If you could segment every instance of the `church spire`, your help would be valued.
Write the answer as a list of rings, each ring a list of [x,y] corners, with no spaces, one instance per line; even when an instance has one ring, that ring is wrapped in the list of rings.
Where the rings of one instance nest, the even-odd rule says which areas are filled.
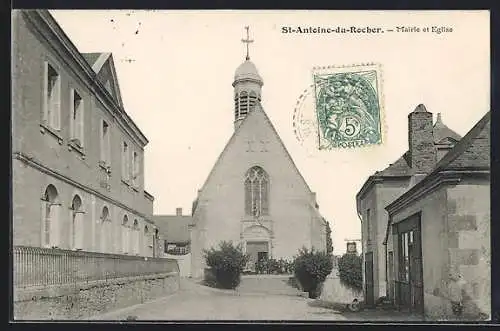
[[[249,26],[245,26],[247,36],[246,39],[242,39],[241,41],[246,44],[246,59],[247,61],[250,60],[249,51],[249,44],[254,42],[254,40],[251,40],[249,37]]]
[[[246,39],[241,40],[246,46],[246,56],[245,60],[236,70],[232,86],[234,87],[234,118],[235,130],[250,111],[254,108],[255,104],[261,102],[261,88],[263,85],[263,81],[259,74],[255,65],[250,61],[249,48],[249,44],[255,41],[249,37],[249,26],[245,26],[246,32]]]

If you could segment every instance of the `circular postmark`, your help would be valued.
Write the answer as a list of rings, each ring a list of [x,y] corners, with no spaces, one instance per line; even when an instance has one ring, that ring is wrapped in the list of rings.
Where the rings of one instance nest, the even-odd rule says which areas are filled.
[[[381,113],[379,79],[379,74],[376,67],[362,67],[353,67],[329,68],[313,73],[314,83],[305,89],[297,101],[293,118],[295,136],[303,146],[321,150],[330,150],[336,148],[351,148],[381,144],[382,140],[381,123]]]

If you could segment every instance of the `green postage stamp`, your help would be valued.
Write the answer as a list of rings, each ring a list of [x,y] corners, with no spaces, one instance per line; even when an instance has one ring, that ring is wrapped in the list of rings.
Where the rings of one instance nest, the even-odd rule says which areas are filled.
[[[370,145],[377,145],[382,143],[380,69],[378,65],[371,64],[367,65],[317,68],[313,69],[314,103],[314,108],[316,115],[319,150],[326,150],[336,148],[352,148]]]

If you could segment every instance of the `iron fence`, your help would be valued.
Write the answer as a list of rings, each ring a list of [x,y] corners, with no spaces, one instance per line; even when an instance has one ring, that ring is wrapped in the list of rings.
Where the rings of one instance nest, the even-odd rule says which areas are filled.
[[[38,286],[48,286],[70,284],[74,283],[130,277],[172,272],[179,272],[179,268],[176,260],[167,258],[157,258],[98,253],[97,252],[77,251],[59,249],[21,246],[13,246],[13,275],[14,287],[19,288]]]

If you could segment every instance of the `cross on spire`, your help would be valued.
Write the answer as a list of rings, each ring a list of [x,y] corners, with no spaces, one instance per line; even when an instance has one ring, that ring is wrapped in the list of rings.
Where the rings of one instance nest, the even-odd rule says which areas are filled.
[[[249,38],[249,26],[245,26],[247,36],[246,39],[242,39],[241,41],[246,44],[246,52],[247,50],[246,56],[246,60],[250,60],[249,53],[249,44],[255,41]]]

